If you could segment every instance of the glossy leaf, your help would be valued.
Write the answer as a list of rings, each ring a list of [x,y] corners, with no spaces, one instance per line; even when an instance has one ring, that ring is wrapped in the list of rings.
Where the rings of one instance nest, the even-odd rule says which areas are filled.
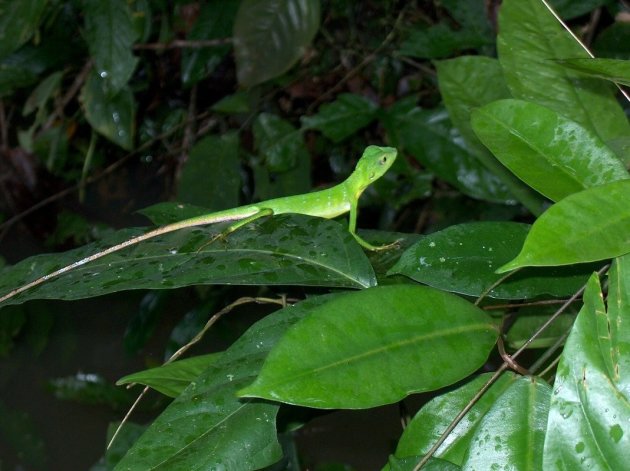
[[[13,52],[30,39],[35,32],[39,24],[40,19],[46,5],[46,0],[22,0],[18,1],[6,0],[1,0],[0,5],[0,60]]]
[[[266,167],[273,172],[285,172],[296,167],[300,161],[309,161],[309,155],[304,143],[302,132],[295,129],[293,125],[287,121],[274,114],[268,113],[261,113],[256,119],[253,125],[253,131],[257,149],[261,155],[265,160]]]
[[[566,59],[557,61],[559,64],[587,75],[615,82],[626,86],[630,86],[630,60],[625,60],[598,58],[584,58],[582,59]]]
[[[417,455],[424,456],[430,449],[450,424],[453,419],[458,415],[490,377],[492,373],[484,373],[452,391],[446,392],[432,399],[421,408],[406,428],[396,448],[395,456],[399,458]],[[501,376],[488,390],[464,417],[436,452],[435,457],[460,465],[463,463],[473,435],[484,416],[502,394],[517,379],[514,374],[509,373]]]
[[[567,196],[585,189],[618,180],[630,178],[627,170],[610,148],[588,129],[548,108],[525,101],[509,99],[494,102],[472,112],[472,125],[477,135],[501,162],[523,181],[542,194],[554,201],[558,201]]]
[[[157,367],[141,371],[127,375],[117,381],[115,385],[122,385],[136,383],[148,386],[167,396],[174,398],[180,395],[190,383],[212,365],[216,363],[220,357],[221,353],[213,353],[180,360]]]
[[[387,127],[396,137],[397,145],[409,151],[417,160],[442,179],[469,196],[484,200],[499,202],[513,202],[514,198],[497,176],[486,169],[466,145],[451,124],[445,109],[425,110],[415,107],[408,109],[394,108],[389,111]],[[515,177],[514,181],[520,183]]]
[[[213,211],[231,208],[239,206],[240,187],[241,182],[238,134],[228,132],[220,136],[210,135],[198,141],[191,150],[181,173],[176,200],[205,207]]]
[[[558,308],[560,304],[548,306],[536,306],[519,309],[517,313],[513,317],[513,321],[505,335],[506,345],[511,349],[516,350],[526,343],[530,338],[549,318]],[[573,325],[576,315],[571,313],[564,313],[556,318],[551,325],[550,325],[528,345],[528,348],[534,349],[551,347],[560,337],[567,334]]]
[[[479,296],[503,276],[495,273],[496,269],[515,257],[521,248],[530,229],[529,225],[510,222],[477,222],[450,226],[445,229],[423,237],[406,251],[389,271],[388,275],[399,274],[436,288],[472,296]],[[561,296],[571,295],[581,287],[595,268],[590,265],[586,267],[572,267],[548,269],[532,268],[520,271],[493,288],[488,294],[489,297],[504,299],[523,299],[534,298],[542,295]]]
[[[129,250],[117,252],[94,262],[79,267],[10,299],[7,304],[21,303],[29,299],[78,299],[131,289],[167,289],[196,284],[243,284],[329,286],[357,288],[375,285],[373,270],[361,248],[347,230],[334,221],[298,215],[281,215],[254,222],[222,239],[206,244],[224,228],[226,224],[177,231],[139,244]],[[103,241],[61,254],[49,254],[32,257],[1,271],[0,292],[5,293],[18,286],[138,234],[139,230],[121,230]]]
[[[244,0],[239,6],[234,25],[234,47],[238,81],[243,86],[250,87],[278,76],[286,71],[300,59],[318,30],[320,21],[320,0]]]
[[[275,419],[278,407],[268,402],[241,400],[236,397],[236,391],[250,382],[258,373],[269,351],[293,324],[332,296],[312,297],[301,303],[278,311],[253,325],[208,368],[183,391],[153,423],[123,459],[117,469],[175,469],[180,470],[222,468],[226,470],[257,469],[270,465],[281,458],[282,454],[276,435]]]
[[[630,135],[630,126],[624,113],[615,98],[611,85],[568,70],[554,61],[560,59],[589,57],[577,42],[565,31],[540,0],[506,0],[500,9],[499,26],[500,33],[497,40],[499,59],[503,68],[506,80],[514,98],[530,101],[550,108],[596,133],[605,142],[615,138]]]
[[[89,77],[82,89],[81,100],[87,120],[96,131],[126,150],[132,149],[135,127],[135,111],[136,105],[132,91],[128,88],[123,88],[115,95],[110,97],[104,92],[102,79],[93,72]]]
[[[231,36],[239,1],[235,0],[213,0],[213,1],[201,3],[199,14],[193,26],[187,36],[188,41],[203,41],[225,39]],[[193,48],[185,48],[182,52],[181,71],[182,81],[185,85],[189,86],[194,84],[210,75],[228,53],[232,47],[228,44],[213,47]]]
[[[303,129],[315,129],[320,131],[328,138],[335,142],[339,142],[355,133],[360,129],[368,125],[376,116],[377,110],[377,106],[368,99],[358,95],[346,93],[338,96],[336,100],[331,103],[325,104],[320,107],[318,113],[312,116],[302,118]]]
[[[421,460],[421,457],[412,457],[398,458],[394,456],[390,456],[387,465],[381,469],[384,471],[415,471],[417,463]],[[423,471],[460,471],[460,467],[448,461],[435,458],[431,458],[422,468]]]
[[[467,458],[462,466],[462,470],[488,470],[501,468],[508,469],[537,471],[543,469],[550,469],[543,466],[543,448],[549,410],[549,400],[552,388],[542,380],[529,377],[521,377],[514,382],[497,399],[481,421],[471,441]]]
[[[462,56],[457,58],[435,62],[440,92],[452,123],[459,131],[473,151],[477,153],[488,153],[488,151],[479,140],[473,130],[470,121],[470,116],[472,110],[497,100],[507,98],[511,96],[504,79],[501,67],[497,59],[483,56]]]
[[[84,35],[91,55],[93,59],[96,73],[103,81],[105,92],[110,96],[114,95],[123,89],[133,74],[137,61],[132,52],[132,47],[136,39],[136,33],[132,20],[131,13],[125,0],[82,0],[85,23]]]
[[[240,397],[255,397],[316,408],[366,408],[395,402],[412,393],[433,390],[454,383],[481,366],[487,358],[496,341],[497,331],[493,321],[484,312],[461,298],[440,291],[418,286],[399,285],[380,287],[346,294],[314,310],[287,333],[271,352],[255,382],[239,392]]]
[[[622,180],[586,190],[569,196],[552,206],[534,223],[521,251],[515,259],[496,271],[500,273],[526,266],[547,266],[564,265],[609,259],[630,252],[630,242],[628,238],[628,227],[630,227],[630,209],[627,204],[630,199],[630,180]]]
[[[630,258],[626,256],[615,261],[611,270],[609,280],[608,312],[604,304],[598,279],[595,275],[590,279],[584,297],[584,306],[567,341],[558,367],[550,409],[544,457],[544,469],[558,468],[561,462],[566,469],[625,469],[630,459],[630,369],[628,360],[630,356],[630,330],[627,323],[630,318]]]

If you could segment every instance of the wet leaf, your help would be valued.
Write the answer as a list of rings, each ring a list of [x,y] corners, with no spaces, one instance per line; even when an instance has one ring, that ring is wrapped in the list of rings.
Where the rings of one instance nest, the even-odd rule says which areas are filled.
[[[135,110],[136,106],[133,94],[129,88],[123,88],[115,95],[110,97],[104,92],[102,79],[93,72],[83,86],[80,98],[85,112],[86,119],[96,131],[126,150],[132,149],[135,127]]]
[[[318,113],[312,116],[306,116],[302,118],[302,129],[315,129],[320,131],[328,138],[335,142],[339,142],[353,134],[360,129],[368,125],[376,116],[377,110],[377,106],[365,97],[353,94],[346,93],[338,96],[335,101],[323,105],[319,108]]]
[[[273,463],[283,455],[276,437],[275,418],[279,407],[268,402],[241,400],[236,397],[236,391],[250,382],[257,375],[268,352],[285,333],[288,328],[318,306],[328,300],[331,296],[314,297],[296,305],[280,310],[256,323],[180,394],[153,423],[119,464],[119,469],[152,469],[160,465],[166,469],[210,469],[214,466],[223,466],[225,470],[240,469],[258,469]]]
[[[13,52],[30,39],[38,27],[40,19],[46,5],[46,0],[23,0],[17,1],[5,0],[0,2],[0,60]]]
[[[256,381],[238,392],[241,397],[257,397],[286,403],[318,408],[367,408],[395,402],[412,393],[433,390],[454,383],[481,366],[487,358],[496,341],[497,331],[493,321],[484,312],[461,298],[443,292],[420,286],[399,285],[379,287],[345,294],[314,310],[305,318],[288,331],[270,353]],[[314,332],[317,340],[313,341]]]
[[[21,303],[29,299],[77,299],[132,289],[168,289],[196,284],[291,285],[320,286],[357,288],[371,286],[376,282],[373,270],[361,248],[347,230],[335,221],[298,215],[281,215],[254,222],[222,239],[207,245],[227,224],[181,230],[153,239],[79,267],[10,299],[7,304]],[[121,230],[104,240],[61,254],[49,254],[32,257],[2,271],[0,278],[0,292],[5,293],[18,286],[139,234],[139,230]]]
[[[509,386],[495,401],[478,426],[470,443],[467,457],[461,469],[468,470],[489,470],[503,467],[508,469],[537,471],[543,469],[551,469],[542,465],[543,459],[543,448],[549,408],[549,400],[551,393],[551,387],[541,379],[530,377],[520,377]]]
[[[496,269],[515,257],[521,248],[530,229],[529,225],[511,222],[477,222],[454,225],[424,237],[417,242],[404,253],[387,275],[401,274],[419,282],[441,289],[472,296],[479,296],[503,276],[495,273]],[[488,293],[489,297],[504,299],[523,299],[534,298],[542,295],[561,296],[571,295],[583,285],[596,267],[590,265],[585,267],[547,268],[531,268],[520,271],[495,287]]]
[[[137,60],[132,53],[132,46],[136,39],[136,32],[133,25],[131,13],[125,0],[82,0],[85,23],[84,35],[91,55],[94,61],[95,72],[102,79],[105,93],[110,97],[115,95],[123,89],[131,77],[135,68]]]
[[[545,443],[543,469],[557,468],[560,463],[568,469],[625,469],[630,458],[630,369],[628,360],[630,356],[630,330],[627,325],[630,318],[630,258],[626,256],[615,260],[609,275],[608,311],[604,303],[598,278],[595,274],[589,281],[584,297],[584,305],[578,316],[573,329],[565,345],[558,368],[550,407],[548,427]]]
[[[515,259],[499,268],[496,272],[501,273],[525,266],[548,266],[565,265],[609,259],[630,252],[630,242],[628,238],[628,227],[630,227],[630,210],[626,202],[630,200],[630,180],[623,180],[592,188],[571,195],[552,206],[536,220],[524,243],[522,250]]]
[[[499,22],[500,33],[497,40],[498,53],[508,86],[514,98],[530,101],[547,107],[593,131],[604,141],[630,135],[630,126],[624,113],[614,96],[613,87],[608,84],[568,70],[554,61],[560,59],[588,58],[589,56],[573,38],[565,31],[540,0],[506,0],[500,9]]]
[[[420,409],[406,428],[396,448],[395,457],[402,458],[416,455],[424,456],[450,424],[453,419],[457,416],[491,376],[491,373],[484,373],[454,390],[447,392],[432,399]],[[485,414],[490,410],[497,400],[516,379],[514,374],[509,373],[501,376],[489,389],[465,416],[450,434],[446,441],[437,450],[435,457],[443,459],[461,466],[465,458],[473,436]]]
[[[317,32],[320,21],[320,0],[244,0],[239,6],[234,25],[234,44],[238,81],[243,86],[250,87],[271,79],[285,72],[298,61]]]
[[[112,443],[110,448],[105,451],[105,456],[100,459],[98,463],[91,467],[89,471],[112,471],[116,465],[132,445],[136,441],[146,428],[145,426],[126,421],[124,425],[118,432],[115,439]],[[117,431],[119,426],[119,422],[114,422],[109,425],[107,431],[107,439],[105,443],[109,444],[113,436]]]
[[[116,385],[122,385],[136,383],[148,386],[167,396],[174,398],[180,395],[190,383],[212,365],[216,363],[220,357],[221,353],[212,353],[181,360],[146,370],[141,371],[127,375],[117,381]]]
[[[479,138],[507,168],[531,187],[555,202],[571,194],[589,188],[618,180],[630,178],[628,172],[612,150],[603,143],[600,138],[588,129],[548,108],[525,101],[509,99],[494,102],[474,111],[472,115],[472,125]]]

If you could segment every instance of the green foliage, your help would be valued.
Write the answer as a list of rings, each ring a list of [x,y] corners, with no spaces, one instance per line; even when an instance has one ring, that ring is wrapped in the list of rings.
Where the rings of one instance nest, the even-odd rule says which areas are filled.
[[[614,19],[622,4],[615,0],[552,1],[562,17],[606,59],[592,59],[539,0],[504,0],[500,8],[477,0],[426,2],[364,2],[304,0],[241,0],[184,2],[105,0],[0,2],[0,144],[4,219],[48,195],[34,192],[76,183],[85,198],[56,213],[57,229],[30,227],[56,249],[84,243],[80,248],[29,257],[0,270],[0,296],[87,256],[146,232],[140,228],[94,232],[88,219],[102,225],[94,207],[112,207],[121,215],[136,210],[157,226],[227,208],[329,186],[347,177],[367,144],[393,145],[400,153],[392,169],[361,195],[358,224],[361,236],[373,244],[398,243],[388,251],[366,253],[347,230],[347,222],[290,214],[264,217],[226,235],[227,223],[175,231],[80,265],[4,301],[0,313],[0,389],[21,383],[26,364],[54,357],[67,369],[63,355],[48,345],[57,328],[50,300],[131,299],[126,291],[141,290],[118,342],[90,353],[102,363],[72,376],[45,371],[48,394],[86,407],[124,411],[132,401],[131,393],[117,386],[139,383],[164,394],[151,424],[126,426],[94,469],[352,469],[349,463],[313,464],[297,437],[323,409],[367,409],[397,403],[420,391],[422,404],[402,433],[391,457],[379,457],[383,470],[415,470],[422,459],[427,470],[484,469],[622,469],[630,458],[629,400],[630,232],[630,125],[614,84],[630,84],[628,26]],[[15,466],[46,470],[54,455],[32,424],[37,417],[2,399],[0,438],[17,457]],[[155,358],[166,358],[198,333],[210,317],[212,340],[196,344],[193,356],[158,366]],[[134,357],[138,371],[100,373],[117,346]],[[282,304],[275,312],[244,307],[213,324],[243,302]],[[426,455],[460,412],[471,406],[430,457]],[[488,385],[492,372],[514,364],[523,362]],[[607,280],[593,276],[612,260]],[[586,285],[584,296],[556,310]]]

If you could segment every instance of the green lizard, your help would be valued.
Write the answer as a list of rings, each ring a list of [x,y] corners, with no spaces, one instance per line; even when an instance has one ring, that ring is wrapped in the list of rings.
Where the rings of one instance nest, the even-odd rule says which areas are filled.
[[[345,181],[331,188],[305,194],[283,197],[199,216],[187,219],[160,227],[72,263],[11,291],[0,298],[0,303],[16,295],[69,271],[105,256],[141,242],[161,235],[185,228],[229,221],[237,221],[225,230],[221,235],[226,235],[259,218],[275,214],[294,213],[326,218],[333,218],[349,212],[349,224],[348,229],[360,245],[369,250],[381,250],[393,247],[396,243],[376,247],[370,244],[358,236],[356,232],[357,207],[359,197],[370,184],[385,174],[396,159],[397,150],[389,147],[367,146],[354,171]]]

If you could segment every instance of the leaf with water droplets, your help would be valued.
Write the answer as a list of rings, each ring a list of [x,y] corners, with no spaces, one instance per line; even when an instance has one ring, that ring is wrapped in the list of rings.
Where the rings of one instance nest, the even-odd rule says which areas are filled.
[[[627,469],[630,458],[630,257],[626,255],[615,260],[609,274],[607,309],[604,302],[598,277],[594,274],[588,283],[584,296],[584,303],[565,346],[559,363],[551,401],[544,457],[543,469],[556,469],[560,463],[567,469]]]

